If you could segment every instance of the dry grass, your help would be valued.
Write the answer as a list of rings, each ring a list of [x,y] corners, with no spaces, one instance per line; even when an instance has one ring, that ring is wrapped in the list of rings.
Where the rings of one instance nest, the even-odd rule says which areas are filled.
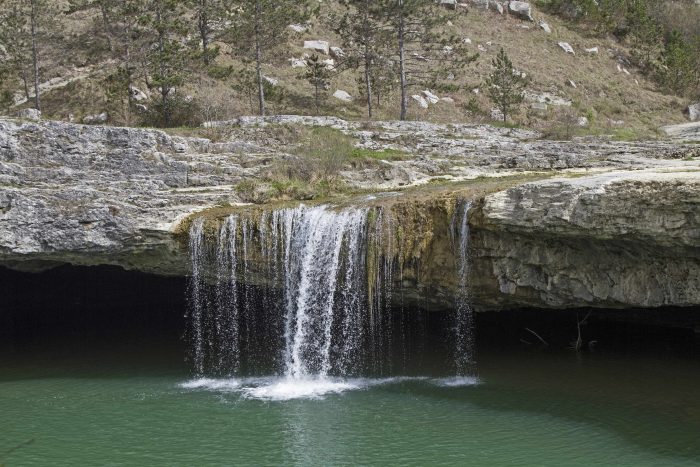
[[[459,13],[446,33],[472,39],[471,50],[476,53],[478,45],[486,48],[478,61],[467,68],[452,83],[462,90],[438,95],[453,97],[455,103],[441,102],[424,111],[416,105],[410,105],[409,118],[441,122],[479,122],[487,120],[491,105],[483,93],[475,94],[470,91],[479,87],[490,70],[490,62],[501,46],[505,49],[517,68],[527,72],[532,78],[532,90],[556,93],[573,101],[573,110],[580,116],[587,116],[591,122],[589,130],[579,130],[595,134],[620,131],[611,121],[623,121],[626,133],[637,135],[653,135],[659,126],[685,121],[681,111],[687,102],[658,92],[655,85],[634,69],[628,68],[630,75],[617,70],[618,57],[628,54],[626,48],[612,39],[595,38],[582,31],[576,31],[559,18],[536,11],[536,19],[548,22],[554,31],[549,36],[534,23],[529,23],[490,11],[470,9],[468,13]],[[296,35],[269,58],[264,74],[280,81],[276,91],[284,98],[269,103],[270,113],[313,114],[312,89],[307,82],[298,78],[301,71],[290,67],[289,59],[308,52],[301,47],[305,39],[328,39],[332,45],[340,45],[340,40],[324,26],[316,23],[308,32]],[[234,90],[232,84],[232,78],[220,82],[204,74],[195,76],[181,92],[193,96],[199,107],[197,120],[226,119],[249,114],[254,110],[249,97]],[[68,58],[75,56],[87,64],[99,63],[105,52],[99,38],[94,35],[94,19],[85,12],[79,12],[65,20],[72,39],[57,50],[48,49],[46,54],[58,58],[47,61],[45,77],[70,73]],[[85,115],[110,109],[100,85],[101,76],[95,76],[64,89],[54,91],[45,97],[45,114],[51,118],[66,119],[71,113],[78,119]],[[364,119],[365,110],[358,91],[356,75],[347,72],[336,75],[323,101],[321,112],[349,119]],[[519,125],[544,129],[551,128],[554,119],[551,112],[533,112],[524,105],[514,122]],[[377,119],[395,119],[398,115],[398,93],[385,96],[376,114]],[[231,58],[224,45],[218,64],[241,69],[242,63]],[[341,102],[330,96],[337,89],[343,89],[357,98],[351,103]],[[574,56],[565,54],[556,43],[560,41],[569,42],[578,53]],[[583,49],[596,46],[601,50],[597,55],[586,54]],[[578,86],[573,88],[565,84],[572,79]],[[137,86],[145,90],[144,82]]]

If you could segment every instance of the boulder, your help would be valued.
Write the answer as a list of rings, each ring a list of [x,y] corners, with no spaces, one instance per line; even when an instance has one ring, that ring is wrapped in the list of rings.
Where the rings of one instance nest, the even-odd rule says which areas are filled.
[[[568,107],[572,106],[572,101],[568,99],[549,92],[538,93],[530,91],[525,91],[524,96],[527,101],[533,102],[537,102],[553,106]]]
[[[427,100],[421,95],[413,95],[412,97],[418,104],[421,108],[426,109],[427,109],[429,105]]]
[[[600,49],[596,46],[597,47],[588,48],[584,49],[586,53],[591,54],[598,54],[599,50]]]
[[[135,87],[131,87],[130,90],[131,96],[133,100],[133,101],[140,102],[144,101],[148,99],[148,95],[146,93]]]
[[[263,75],[263,80],[273,87],[278,85],[279,81],[279,80],[274,78]]]
[[[344,102],[350,102],[354,99],[353,98],[349,93],[343,90],[337,90],[333,93],[333,97]]]
[[[288,28],[297,33],[303,33],[307,31],[308,30],[308,26],[307,25],[297,24],[292,24],[288,26]]]
[[[18,112],[17,115],[20,118],[22,118],[30,120],[37,121],[41,119],[41,111],[31,108],[26,108],[28,109],[23,109]]]
[[[532,14],[532,9],[530,3],[521,1],[509,1],[509,10],[510,14],[521,19],[530,21],[534,21]]]
[[[587,117],[583,116],[580,116],[577,121],[577,125],[580,127],[587,127],[589,124],[589,120]]]
[[[551,28],[548,23],[540,21],[539,24],[540,27],[545,33],[550,34],[552,33]]]
[[[330,55],[335,58],[340,58],[345,57],[346,54],[344,52],[340,47],[330,47]]]
[[[484,10],[489,8],[490,1],[488,0],[469,0],[469,4],[476,8],[484,9]]]
[[[575,55],[575,52],[573,48],[569,43],[565,42],[559,42],[558,44],[560,48],[566,52],[566,53]]]
[[[490,112],[491,119],[495,121],[503,121],[503,113],[500,109],[493,108]]]
[[[489,2],[489,8],[494,10],[498,12],[500,14],[504,14],[505,10],[502,3],[499,1],[493,1],[493,0]]]
[[[333,59],[329,58],[322,61],[322,62],[328,70],[334,70],[335,68],[335,62]]]
[[[455,0],[439,0],[439,5],[452,9],[456,9],[457,5],[457,1]]]
[[[292,58],[293,59],[289,59],[292,68],[305,68],[307,65],[305,60],[304,59],[300,59]]]
[[[421,92],[422,96],[431,104],[435,104],[439,102],[440,98],[428,90],[425,90]]]
[[[317,40],[304,41],[303,49],[310,49],[325,55],[329,55],[330,51],[329,41]]]
[[[686,110],[686,113],[690,121],[696,121],[700,120],[700,102],[698,102],[688,106]]]
[[[106,123],[108,120],[108,114],[105,112],[101,112],[103,113],[85,116],[82,120],[83,123],[89,125]]]

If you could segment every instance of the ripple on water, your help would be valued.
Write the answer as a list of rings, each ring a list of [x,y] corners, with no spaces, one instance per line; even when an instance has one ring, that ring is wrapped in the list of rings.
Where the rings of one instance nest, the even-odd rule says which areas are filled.
[[[468,378],[464,377],[433,380],[423,377],[358,378],[327,378],[315,377],[303,378],[269,377],[267,378],[219,379],[209,378],[200,378],[180,383],[179,387],[184,389],[239,393],[243,398],[270,401],[283,401],[297,399],[321,399],[328,395],[341,393],[354,390],[361,390],[376,386],[400,383],[407,381],[427,381],[444,386],[464,386],[477,384],[476,378]]]
[[[470,376],[453,376],[455,377],[439,378],[431,380],[431,382],[438,386],[447,387],[455,387],[472,386],[482,384],[478,377]]]

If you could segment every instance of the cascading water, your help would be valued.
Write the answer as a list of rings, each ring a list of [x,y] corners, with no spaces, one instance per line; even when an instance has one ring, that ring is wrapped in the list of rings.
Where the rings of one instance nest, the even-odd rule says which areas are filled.
[[[241,347],[250,360],[248,366],[255,366],[255,348],[265,346],[268,350],[282,339],[281,371],[292,379],[312,376],[345,375],[358,373],[363,363],[362,350],[364,346],[367,297],[366,255],[367,209],[334,210],[326,206],[309,207],[301,206],[263,214],[258,222],[231,215],[221,225],[217,233],[218,240],[214,251],[207,250],[203,222],[200,218],[193,223],[190,230],[190,249],[192,269],[189,291],[191,303],[190,333],[195,371],[200,375],[209,372],[224,375],[237,374],[241,364]],[[257,282],[265,284],[262,293],[252,285]],[[262,329],[266,330],[262,336],[257,332]]]
[[[392,313],[393,282],[403,279],[402,246],[395,235],[398,220],[380,208],[336,208],[325,206],[301,206],[264,212],[257,217],[252,214],[232,214],[217,224],[197,219],[191,224],[189,242],[192,272],[189,285],[190,315],[188,332],[192,346],[192,362],[197,375],[232,376],[242,374],[281,374],[289,381],[317,381],[370,374],[386,374],[391,369],[392,353],[399,352],[405,364],[408,340],[403,313]],[[468,375],[472,361],[471,310],[468,300],[468,202],[460,205],[453,219],[459,286],[455,330],[457,374]]]
[[[472,203],[466,200],[458,204],[453,218],[452,227],[454,238],[458,283],[455,311],[455,321],[454,328],[455,342],[454,349],[457,374],[463,376],[473,373],[474,360],[473,355],[474,348],[473,341],[473,312],[470,301],[469,278],[470,267],[469,244],[470,231],[468,221],[468,214]]]

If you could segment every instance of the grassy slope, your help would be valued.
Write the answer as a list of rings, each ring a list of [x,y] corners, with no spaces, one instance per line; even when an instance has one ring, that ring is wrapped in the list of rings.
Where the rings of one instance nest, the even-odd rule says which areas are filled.
[[[681,111],[687,103],[657,91],[655,85],[635,70],[628,67],[631,75],[618,71],[616,57],[626,53],[625,47],[614,40],[589,37],[572,29],[561,19],[536,12],[536,19],[548,22],[554,31],[547,34],[534,23],[529,23],[490,11],[470,9],[468,13],[459,12],[448,32],[471,39],[474,53],[480,44],[486,48],[479,60],[464,70],[455,80],[466,89],[452,96],[455,104],[441,102],[427,110],[412,105],[409,118],[447,122],[486,121],[490,104],[484,94],[474,95],[470,90],[478,87],[490,70],[490,63],[500,47],[504,47],[517,68],[527,72],[533,78],[531,90],[546,91],[571,99],[577,115],[591,117],[592,125],[588,131],[594,133],[614,133],[623,137],[653,136],[660,125],[685,121]],[[87,78],[47,93],[44,97],[45,114],[52,118],[67,119],[70,113],[78,120],[84,115],[111,109],[103,94],[100,78],[109,67],[98,66],[105,55],[100,39],[93,32],[94,16],[89,12],[77,12],[65,19],[66,29],[70,34],[65,45],[46,49],[46,79],[59,75],[66,76],[77,73],[75,65],[98,65],[97,70]],[[332,45],[340,45],[340,41],[326,27],[317,23],[308,32],[296,35],[270,58],[265,74],[278,79],[286,97],[282,103],[270,103],[271,110],[276,113],[312,114],[311,86],[298,78],[301,70],[290,68],[288,59],[308,52],[301,48],[305,39],[328,39]],[[214,103],[199,117],[203,119],[222,119],[253,113],[248,98],[235,94],[229,82],[218,82],[205,76],[196,76],[185,91],[201,102]],[[335,77],[322,110],[323,114],[332,114],[351,119],[364,118],[364,111],[360,98],[350,104],[329,97],[336,88],[358,96],[356,76],[349,72]],[[519,124],[545,129],[556,124],[556,109],[538,113],[525,105],[517,119]],[[393,119],[398,115],[398,95],[387,96],[378,114],[378,118]],[[574,56],[566,54],[556,44],[560,41],[569,42],[578,53]],[[474,97],[482,113],[467,113],[463,106]],[[219,62],[241,67],[223,50]],[[598,55],[587,55],[582,49],[596,46],[601,50]],[[578,86],[575,90],[566,83],[572,79]],[[621,127],[610,122],[625,121]],[[70,47],[71,54],[65,54],[64,47]]]

